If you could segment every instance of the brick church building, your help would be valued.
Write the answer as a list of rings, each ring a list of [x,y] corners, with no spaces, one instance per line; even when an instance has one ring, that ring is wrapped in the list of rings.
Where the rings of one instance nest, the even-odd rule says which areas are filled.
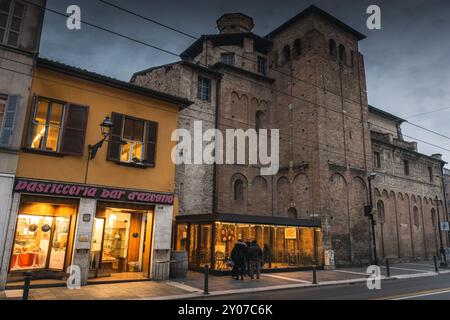
[[[443,208],[442,168],[444,163],[439,155],[428,156],[417,152],[417,143],[404,141],[401,131],[402,118],[368,105],[364,59],[357,46],[365,36],[321,9],[312,5],[263,37],[253,33],[254,22],[252,18],[240,13],[225,14],[217,20],[218,34],[203,35],[182,53],[181,61],[136,72],[131,81],[135,84],[186,98],[196,103],[180,113],[179,128],[194,130],[194,121],[202,121],[203,129],[280,129],[280,169],[275,176],[261,176],[259,165],[202,164],[180,165],[176,167],[176,191],[179,201],[173,248],[188,251],[190,268],[194,269],[209,264],[217,271],[227,270],[226,261],[235,242],[239,239],[246,241],[256,240],[264,247],[266,268],[296,269],[324,263],[324,252],[333,249],[336,265],[369,264],[373,258],[372,236],[369,219],[364,214],[364,206],[368,205],[369,175],[377,173],[372,182],[373,206],[376,219],[376,240],[378,257],[396,260],[411,260],[428,259],[437,254],[440,246],[448,246],[448,235],[439,233],[438,222],[448,220]]]

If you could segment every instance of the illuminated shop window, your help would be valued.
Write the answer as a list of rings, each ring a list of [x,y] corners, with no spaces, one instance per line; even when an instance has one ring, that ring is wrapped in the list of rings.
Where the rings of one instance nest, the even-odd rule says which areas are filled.
[[[321,252],[321,233],[319,229],[304,227],[275,226],[269,225],[229,224],[225,223],[216,223],[215,266],[217,270],[228,270],[231,268],[226,263],[237,240],[240,239],[248,244],[255,239],[263,252],[263,267],[267,269],[305,267],[311,266],[314,264],[321,265],[321,258],[319,252]]]
[[[10,271],[32,270],[39,269],[64,270],[64,268],[69,239],[70,225],[70,217],[58,217],[21,214],[18,216],[17,229],[15,237],[13,253],[11,257],[10,266]]]

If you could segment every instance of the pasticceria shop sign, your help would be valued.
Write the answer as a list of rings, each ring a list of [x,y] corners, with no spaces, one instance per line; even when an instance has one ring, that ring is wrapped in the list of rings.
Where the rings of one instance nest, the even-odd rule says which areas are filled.
[[[88,198],[102,200],[110,200],[128,202],[133,202],[149,204],[157,204],[172,205],[174,198],[173,194],[141,191],[86,185],[62,183],[47,181],[24,179],[16,178],[14,185],[14,192],[41,195]]]

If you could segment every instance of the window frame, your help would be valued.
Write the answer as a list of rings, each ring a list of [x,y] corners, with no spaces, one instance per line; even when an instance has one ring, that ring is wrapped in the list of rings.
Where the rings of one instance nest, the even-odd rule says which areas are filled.
[[[227,52],[225,53],[221,53],[221,59],[220,61],[225,64],[234,66],[235,64],[235,53],[233,52]],[[231,57],[232,60],[231,61],[227,61],[228,57],[229,58]]]
[[[15,0],[11,0],[9,10],[8,12],[0,11],[2,13],[7,15],[6,23],[6,27],[0,27],[0,29],[4,32],[3,36],[0,40],[0,44],[1,44],[16,48],[19,48],[20,41],[22,33],[25,18],[26,14],[26,10],[27,6],[23,2]],[[20,23],[19,30],[17,31],[11,29],[12,25],[13,18],[20,18]],[[23,7],[22,15],[20,17],[14,15],[15,7],[19,2]],[[9,43],[9,40],[11,32],[17,34],[17,43],[14,45]]]
[[[428,166],[429,181],[430,183],[434,182],[433,169],[431,166]]]
[[[4,107],[3,112],[0,111],[1,118],[0,119],[0,131],[2,130],[3,126],[4,119],[6,112],[8,100],[8,95],[0,94],[0,100],[4,100]]]
[[[409,176],[410,174],[410,163],[408,159],[404,159],[403,162],[403,168],[404,174],[405,176]]]
[[[379,151],[374,151],[373,155],[374,157],[374,164],[373,162],[374,168],[380,169],[381,167],[381,155]]]
[[[36,96],[33,102],[33,107],[32,111],[28,125],[29,129],[28,139],[26,145],[26,149],[30,151],[35,152],[50,154],[62,154],[61,150],[62,140],[62,133],[65,127],[65,121],[67,113],[67,110],[69,103],[57,99],[49,98],[42,96]],[[46,145],[47,141],[50,123],[50,119],[52,107],[52,103],[61,104],[63,107],[61,119],[61,124],[59,128],[57,147],[55,151],[53,150],[48,150],[41,148],[32,148],[33,130],[34,126],[38,124],[35,120],[36,115],[39,103],[42,99],[49,103],[47,111],[46,120],[45,124],[46,130],[44,137],[45,142],[44,146]]]
[[[197,99],[202,101],[209,102],[211,101],[212,84],[212,80],[209,78],[202,76],[198,76],[197,85]],[[204,92],[201,90],[205,88],[206,87],[202,84],[201,86],[201,83],[208,83],[207,90],[207,97],[204,97],[203,94]]]
[[[121,141],[130,143],[130,155],[128,161],[123,161],[121,158],[122,150],[125,145],[122,144],[120,147],[120,163],[125,164],[131,164],[140,165],[144,160],[144,156],[147,150],[147,145],[146,147],[147,139],[148,126],[146,120],[127,115],[124,115],[122,123],[121,134]],[[128,119],[134,121],[138,121],[143,123],[142,141],[135,140],[131,140],[124,137],[126,120]],[[140,142],[142,145],[140,161],[138,162],[133,161],[132,155],[133,151],[134,144]]]
[[[266,57],[260,56],[258,54],[257,59],[257,72],[263,74],[263,75],[267,75],[267,64],[268,62]],[[265,62],[264,63],[264,64],[261,63]]]

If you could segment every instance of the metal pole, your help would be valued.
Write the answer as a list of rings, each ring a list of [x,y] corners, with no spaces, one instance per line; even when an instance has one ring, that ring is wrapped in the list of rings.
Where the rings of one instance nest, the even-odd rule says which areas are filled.
[[[314,264],[313,269],[313,279],[312,284],[317,284],[317,278],[316,271],[316,267]]]
[[[32,276],[31,272],[27,272],[25,273],[24,284],[23,295],[22,300],[28,300],[30,287],[31,282],[32,278]]]
[[[439,200],[436,196],[435,202],[436,200],[436,207],[438,219],[438,226],[440,242],[440,254],[441,266],[447,266],[446,256],[444,251],[443,244],[442,232],[441,227],[441,223],[439,209]]]
[[[373,253],[374,257],[374,265],[378,265],[377,252],[376,243],[375,224],[376,224],[374,219],[373,212],[373,208],[372,189],[372,179],[369,175],[368,181],[369,191],[369,204],[372,212],[370,214],[370,219],[372,234]]]
[[[209,269],[209,265],[207,264],[205,264],[204,273],[204,294],[209,294],[209,289],[208,284],[209,286],[208,279]]]
[[[433,260],[436,274],[437,273],[439,273],[439,270],[437,261],[437,257],[435,256],[433,256]]]
[[[389,260],[386,258],[386,275],[389,279],[391,277],[390,270]]]

